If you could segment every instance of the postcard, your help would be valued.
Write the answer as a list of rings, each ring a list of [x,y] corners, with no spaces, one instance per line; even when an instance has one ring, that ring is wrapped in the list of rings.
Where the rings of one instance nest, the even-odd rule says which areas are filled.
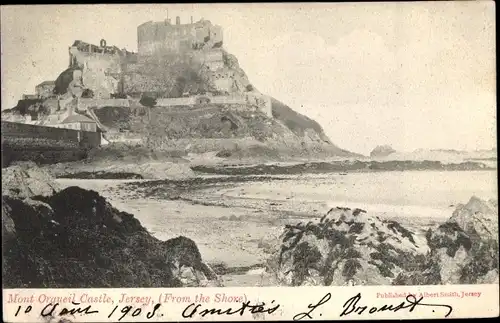
[[[7,5],[1,7],[1,72],[3,320],[9,322],[135,322],[413,319],[494,317],[499,315],[499,268],[496,111],[495,3],[490,1],[449,1],[441,2],[50,5]]]

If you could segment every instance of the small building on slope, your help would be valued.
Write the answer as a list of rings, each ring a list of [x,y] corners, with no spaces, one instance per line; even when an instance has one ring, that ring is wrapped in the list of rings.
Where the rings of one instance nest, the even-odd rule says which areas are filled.
[[[69,116],[60,123],[60,127],[63,128],[93,132],[97,132],[98,128],[97,123],[93,120],[83,115],[78,114],[74,114],[70,116]]]

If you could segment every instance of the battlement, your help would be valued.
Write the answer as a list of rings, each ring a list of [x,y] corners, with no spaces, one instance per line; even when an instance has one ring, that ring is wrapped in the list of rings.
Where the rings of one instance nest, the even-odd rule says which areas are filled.
[[[102,39],[99,46],[81,41],[77,39],[69,49],[70,58],[69,67],[74,67],[78,66],[82,64],[82,57],[90,57],[107,59],[112,58],[119,59],[124,63],[137,61],[137,54],[133,52],[128,51],[124,48],[125,49],[120,49],[115,46],[107,46],[106,40]]]

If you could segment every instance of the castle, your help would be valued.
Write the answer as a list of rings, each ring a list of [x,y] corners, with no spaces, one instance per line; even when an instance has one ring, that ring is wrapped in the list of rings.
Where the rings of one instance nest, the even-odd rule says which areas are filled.
[[[164,84],[157,86],[151,82],[155,77],[154,72],[161,68],[159,61],[172,62],[183,58],[188,64],[203,66],[205,75],[213,78],[215,82],[214,87],[217,92],[232,92],[234,75],[224,70],[224,60],[222,47],[223,41],[223,35],[222,28],[204,19],[186,24],[180,24],[180,17],[176,17],[176,25],[172,24],[169,18],[161,22],[149,21],[137,27],[138,52],[134,53],[114,46],[107,46],[105,39],[101,40],[99,46],[77,40],[69,49],[69,68],[73,70],[73,80],[81,79],[85,87],[92,89],[94,98],[108,99],[114,94],[139,94],[146,92],[160,92]],[[153,74],[147,75],[145,65],[155,63]],[[71,90],[79,97],[78,84],[70,84]],[[140,80],[141,74],[150,81]],[[140,86],[142,82],[146,86]]]
[[[69,54],[68,68],[54,81],[46,81],[37,86],[35,95],[25,95],[23,99],[56,99],[67,100],[74,97],[78,101],[76,111],[82,112],[91,108],[97,108],[105,106],[129,106],[129,100],[138,100],[146,94],[154,96],[157,100],[157,106],[200,105],[209,103],[218,104],[241,104],[255,107],[272,117],[270,98],[254,89],[234,57],[223,50],[223,31],[221,27],[203,19],[193,22],[182,24],[178,16],[174,25],[169,18],[159,22],[150,21],[137,26],[137,53],[109,45],[102,39],[98,45],[92,44],[77,40],[68,48]]]
[[[213,25],[210,21],[202,19],[194,23],[191,17],[191,23],[185,24],[181,24],[180,17],[176,17],[176,23],[174,26],[168,18],[162,22],[154,22],[150,21],[138,26],[137,30],[138,44],[138,52],[139,56],[147,56],[169,52],[174,52],[178,54],[185,53],[191,50],[209,50],[222,47],[223,41],[223,32],[221,27],[217,25]]]

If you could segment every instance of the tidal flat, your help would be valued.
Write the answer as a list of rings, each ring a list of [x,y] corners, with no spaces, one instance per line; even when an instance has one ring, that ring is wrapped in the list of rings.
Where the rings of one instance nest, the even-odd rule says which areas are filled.
[[[77,179],[57,179],[62,186],[76,186],[97,191],[119,209],[133,214],[157,238],[163,240],[183,235],[196,241],[204,259],[223,277],[225,286],[252,286],[273,285],[264,272],[265,262],[273,248],[280,242],[279,238],[285,225],[319,219],[331,208],[337,206],[363,209],[382,218],[396,220],[423,237],[427,229],[438,225],[448,219],[458,204],[467,202],[472,195],[485,199],[497,198],[496,171],[398,171],[370,173],[345,173],[257,176],[219,176],[203,175],[187,180],[131,180]]]

